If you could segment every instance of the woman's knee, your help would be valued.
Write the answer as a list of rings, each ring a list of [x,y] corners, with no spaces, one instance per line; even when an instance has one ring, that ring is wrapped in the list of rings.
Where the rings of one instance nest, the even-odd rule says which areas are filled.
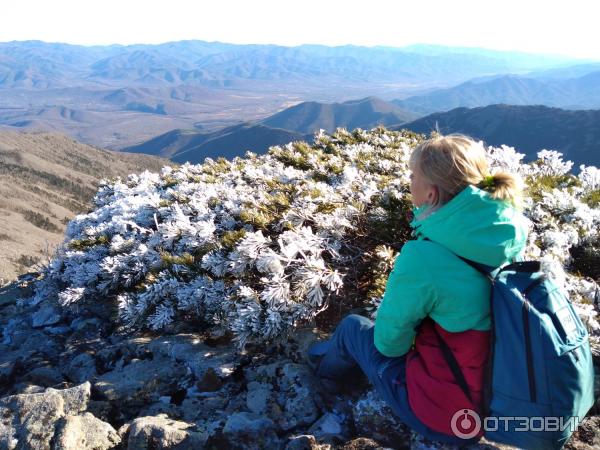
[[[356,314],[350,314],[343,319],[339,326],[342,330],[347,331],[358,331],[364,329],[368,329],[374,326],[374,324],[371,320],[366,317]]]

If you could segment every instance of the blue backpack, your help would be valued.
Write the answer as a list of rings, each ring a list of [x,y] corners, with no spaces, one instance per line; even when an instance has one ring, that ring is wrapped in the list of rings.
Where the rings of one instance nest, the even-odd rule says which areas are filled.
[[[487,439],[527,449],[561,449],[594,403],[594,371],[588,333],[564,291],[542,272],[539,261],[516,262],[499,268],[479,264],[456,255],[491,280],[491,347],[484,387],[483,418],[479,418]],[[470,398],[464,377],[447,345],[438,336],[443,353],[458,383],[466,394]]]

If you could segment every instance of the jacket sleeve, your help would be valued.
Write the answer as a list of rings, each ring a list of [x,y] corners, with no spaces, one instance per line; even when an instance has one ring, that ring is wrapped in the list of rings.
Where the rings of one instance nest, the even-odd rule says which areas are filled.
[[[424,243],[420,241],[409,241],[402,249],[395,262],[394,267],[388,279],[384,296],[376,315],[374,336],[376,349],[384,355],[390,357],[401,356],[408,352],[412,345],[416,334],[415,328],[433,309],[437,301],[436,292],[433,283],[433,277],[427,264],[421,252]]]

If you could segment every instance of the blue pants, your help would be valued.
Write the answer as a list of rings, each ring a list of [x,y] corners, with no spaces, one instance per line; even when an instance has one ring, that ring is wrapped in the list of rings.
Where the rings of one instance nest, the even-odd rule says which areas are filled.
[[[464,445],[478,440],[467,440],[437,432],[429,428],[420,421],[410,409],[406,384],[406,357],[386,357],[377,350],[374,343],[374,325],[372,321],[359,315],[349,315],[339,324],[331,338],[327,341],[316,344],[309,349],[309,355],[324,355],[319,365],[317,375],[329,379],[340,379],[351,370],[359,366],[368,378],[379,394],[387,403],[402,422],[418,433],[429,439],[446,443]]]

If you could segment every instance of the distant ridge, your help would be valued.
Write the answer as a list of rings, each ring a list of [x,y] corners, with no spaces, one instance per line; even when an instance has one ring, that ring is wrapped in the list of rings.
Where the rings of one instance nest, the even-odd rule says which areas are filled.
[[[169,158],[177,162],[201,162],[206,157],[222,156],[227,157],[242,156],[248,149],[260,154],[266,152],[270,146],[283,144],[296,140],[310,140],[315,132],[321,129],[331,132],[340,127],[350,129],[360,128],[369,129],[381,124],[387,126],[401,124],[416,116],[390,103],[374,97],[331,104],[315,102],[304,102],[284,110],[256,123],[245,123],[209,133],[180,129],[171,131],[139,144],[125,148],[127,152],[145,153]]]
[[[432,82],[446,84],[459,82],[473,77],[496,73],[517,72],[546,69],[578,61],[570,58],[487,50],[418,45],[402,48],[380,47],[304,45],[292,47],[272,45],[240,45],[198,41],[181,41],[155,45],[141,45],[83,46],[35,41],[0,42],[0,87],[17,87],[42,88],[107,84],[126,81],[141,86],[171,86],[185,84],[197,84],[213,87],[225,87],[253,80],[276,82],[291,80],[322,83],[326,80],[344,82]]]
[[[600,108],[600,64],[596,70],[582,74],[573,78],[562,78],[551,77],[551,74],[562,74],[578,73],[575,69],[571,73],[566,70],[562,71],[549,72],[546,78],[538,77],[506,75],[468,81],[452,88],[436,90],[425,95],[413,96],[403,100],[393,100],[393,104],[416,113],[423,114],[446,111],[459,107],[478,107],[493,104],[534,105],[543,105],[571,109],[579,109]],[[595,68],[595,65],[588,65],[578,70]]]
[[[342,103],[336,103],[328,104],[316,102],[304,102],[284,110],[262,121],[263,125],[291,130],[303,133],[313,133],[321,129],[332,132],[339,127],[350,129],[360,128],[369,129],[381,124],[387,126],[400,124],[416,119],[416,115],[393,104],[374,97],[369,97],[361,99],[349,101]]]
[[[463,133],[482,140],[491,145],[509,145],[526,154],[529,160],[535,159],[537,151],[544,149],[552,149],[563,152],[566,159],[573,161],[577,166],[581,164],[600,166],[600,110],[566,110],[541,106],[518,106],[502,104],[476,108],[457,108],[447,112],[432,114],[396,128],[406,128],[419,133],[429,133],[437,128],[442,134]]]
[[[205,134],[187,130],[173,130],[141,144],[123,149],[127,152],[145,153],[169,158],[173,161],[181,163],[187,162],[194,163],[200,163],[207,157],[215,158],[219,157],[232,158],[236,156],[242,156],[248,151],[261,154],[266,152],[270,146],[284,144],[294,141],[310,139],[311,135],[307,135],[288,130],[270,127],[260,124],[245,123],[214,132]]]

